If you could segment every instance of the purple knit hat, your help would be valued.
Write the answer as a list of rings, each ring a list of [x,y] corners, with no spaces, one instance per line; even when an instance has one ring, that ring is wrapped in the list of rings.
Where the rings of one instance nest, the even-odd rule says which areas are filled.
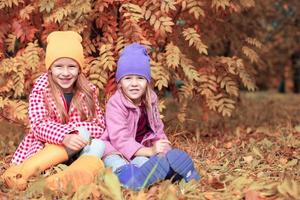
[[[127,75],[139,75],[145,77],[149,83],[151,80],[150,61],[150,57],[148,56],[146,48],[144,46],[137,43],[133,43],[125,47],[117,63],[116,77],[116,81],[119,82],[121,78]]]

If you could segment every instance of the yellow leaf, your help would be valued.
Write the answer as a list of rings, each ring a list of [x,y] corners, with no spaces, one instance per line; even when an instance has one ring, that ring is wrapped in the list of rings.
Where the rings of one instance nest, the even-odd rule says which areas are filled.
[[[253,0],[240,0],[240,2],[242,5],[243,6],[246,8],[250,8],[255,6],[255,1]]]
[[[243,53],[250,59],[252,63],[258,63],[259,57],[256,52],[252,49],[246,46],[243,46],[242,49]]]
[[[295,199],[295,200],[299,198],[300,196],[300,183],[294,180],[286,179],[281,184],[277,186],[277,188],[278,192],[286,198],[289,199]]]
[[[263,156],[258,148],[254,146],[252,149],[253,153],[258,156],[262,159],[264,156]]]
[[[156,21],[156,17],[153,13],[153,15],[151,15],[150,20],[150,25],[154,25]]]
[[[160,29],[161,22],[158,20],[154,23],[154,30],[156,31]]]
[[[107,168],[104,174],[104,182],[105,184],[108,188],[111,193],[111,195],[112,199],[117,200],[122,200],[122,196],[120,183],[117,176],[113,173],[111,168]]]
[[[245,161],[249,164],[253,161],[253,157],[250,155],[251,156],[247,156],[243,157],[244,161]]]
[[[194,15],[194,17],[198,20],[201,15],[202,17],[206,14],[204,14],[204,10],[201,8],[202,4],[202,2],[196,1],[189,1],[187,5],[188,10],[189,8],[189,13]]]
[[[52,0],[41,0],[39,4],[40,10],[39,8],[40,12],[46,11],[48,13],[52,12],[51,11],[54,7],[54,1]]]
[[[212,7],[215,7],[216,9],[223,8],[221,9],[225,10],[225,8],[230,6],[230,0],[212,0]]]
[[[175,69],[178,67],[179,67],[180,61],[180,56],[181,54],[180,49],[171,42],[172,43],[167,44],[166,49],[166,62],[167,66]]]
[[[25,8],[21,9],[19,15],[21,18],[21,19],[25,20],[29,20],[30,19],[30,15],[35,8],[35,7],[31,5],[27,5]]]
[[[145,13],[145,18],[146,20],[150,19],[150,18],[152,15],[151,10],[147,10]]]
[[[163,12],[167,13],[171,10],[169,9],[173,10],[176,10],[175,4],[176,6],[177,2],[173,0],[166,0],[168,1],[163,1],[161,2],[161,6],[160,10]]]
[[[72,199],[88,199],[91,195],[93,190],[95,190],[96,186],[94,183],[90,183],[92,184],[85,185],[81,185],[77,190],[74,195]]]
[[[26,119],[27,118],[28,108],[28,103],[27,103],[20,101],[9,101],[8,105],[4,108],[9,118],[16,120],[21,120],[21,121]]]
[[[298,161],[298,159],[292,159],[292,160],[288,162],[285,166],[285,168],[292,167],[296,165],[297,165]]]
[[[144,18],[144,12],[142,8],[138,5],[130,3],[126,3],[122,5],[120,9],[122,11],[124,9],[128,10],[127,11],[127,14],[125,11],[124,16],[128,16],[133,20],[137,22],[138,20],[139,22],[139,20]]]
[[[193,46],[197,49],[200,54],[204,54],[206,55],[208,54],[207,50],[208,46],[204,45],[201,40],[199,35],[194,28],[186,28],[188,29],[184,29],[183,34],[185,38],[185,40],[189,41],[189,46]]]
[[[246,37],[246,42],[258,48],[262,48],[262,43],[255,38],[252,38],[248,37],[247,39]]]

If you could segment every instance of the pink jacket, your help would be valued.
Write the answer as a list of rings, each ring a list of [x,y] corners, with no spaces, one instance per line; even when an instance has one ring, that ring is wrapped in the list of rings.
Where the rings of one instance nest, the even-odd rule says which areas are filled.
[[[81,120],[79,113],[76,109],[72,103],[71,104],[69,110],[69,121],[64,124],[62,123],[54,101],[51,97],[50,92],[48,86],[48,75],[49,74],[45,73],[38,78],[29,97],[29,114],[30,126],[31,130],[29,132],[22,141],[14,154],[11,162],[15,164],[19,164],[27,158],[31,156],[43,148],[45,143],[58,144],[62,144],[65,135],[73,131],[76,127],[85,126],[90,133],[92,138],[100,138],[103,133],[105,128],[104,117],[102,112],[100,109],[96,93],[96,88],[91,83],[91,87],[94,91],[94,94],[93,94],[96,105],[96,116],[93,120],[89,122]],[[54,112],[49,112],[46,105],[47,100],[49,105],[53,108]],[[82,107],[87,108],[84,104],[84,96],[82,93]],[[86,111],[87,113],[87,109],[83,109]]]
[[[120,90],[117,90],[114,95],[112,95],[108,102],[106,106],[105,118],[106,122],[106,129],[101,139],[105,141],[106,147],[104,157],[108,155],[116,153],[124,156],[127,160],[131,160],[136,151],[142,147],[146,146],[147,147],[152,146],[154,141],[161,139],[167,139],[167,138],[164,132],[164,126],[162,121],[161,121],[157,106],[157,97],[154,90],[151,95],[152,105],[152,111],[147,113],[149,123],[152,130],[145,135],[141,143],[136,142],[135,137],[136,137],[137,127],[138,121],[140,117],[140,109],[126,99]]]

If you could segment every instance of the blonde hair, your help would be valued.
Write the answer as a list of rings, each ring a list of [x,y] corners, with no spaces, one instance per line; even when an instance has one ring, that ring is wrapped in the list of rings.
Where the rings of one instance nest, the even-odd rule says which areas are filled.
[[[96,108],[95,103],[93,99],[93,91],[88,80],[86,78],[82,73],[80,73],[75,83],[74,84],[74,94],[72,100],[72,104],[73,102],[74,106],[78,111],[80,115],[81,120],[83,121],[88,120],[86,121],[91,121],[94,116],[95,118]],[[61,97],[63,94],[62,90],[59,87],[53,80],[52,74],[48,72],[48,77],[50,92],[51,96],[52,96],[57,108],[59,114],[60,114],[62,122],[65,123],[69,120],[69,116],[65,108],[62,100]],[[81,94],[84,94],[84,100],[87,110],[87,114],[84,110],[84,107],[81,105],[80,107],[81,102],[79,102],[81,98],[80,99]],[[53,108],[49,104],[48,106],[48,110],[49,108],[51,112]]]
[[[147,82],[147,84],[145,92],[142,98],[142,100],[144,103],[146,107],[147,111],[151,111],[152,110],[152,106],[151,95],[152,89],[151,85]]]

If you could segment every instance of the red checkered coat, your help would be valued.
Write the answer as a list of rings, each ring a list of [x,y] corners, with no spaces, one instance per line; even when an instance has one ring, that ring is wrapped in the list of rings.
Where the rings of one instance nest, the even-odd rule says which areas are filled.
[[[20,164],[27,158],[31,156],[43,148],[45,143],[58,144],[62,144],[65,135],[73,131],[77,127],[85,126],[90,133],[92,138],[100,138],[105,128],[104,116],[100,108],[96,93],[96,88],[91,83],[91,86],[94,92],[94,98],[96,105],[96,116],[91,122],[82,121],[78,112],[72,103],[71,104],[69,110],[69,119],[67,123],[63,124],[61,121],[60,115],[57,110],[55,103],[50,93],[48,86],[48,74],[46,73],[38,78],[29,97],[29,116],[31,129],[22,141],[14,154],[11,162],[14,164]],[[81,101],[85,111],[87,112],[87,108],[84,104],[84,94],[81,94]],[[49,112],[47,105],[52,107],[53,112]],[[62,97],[64,101],[66,100]]]

